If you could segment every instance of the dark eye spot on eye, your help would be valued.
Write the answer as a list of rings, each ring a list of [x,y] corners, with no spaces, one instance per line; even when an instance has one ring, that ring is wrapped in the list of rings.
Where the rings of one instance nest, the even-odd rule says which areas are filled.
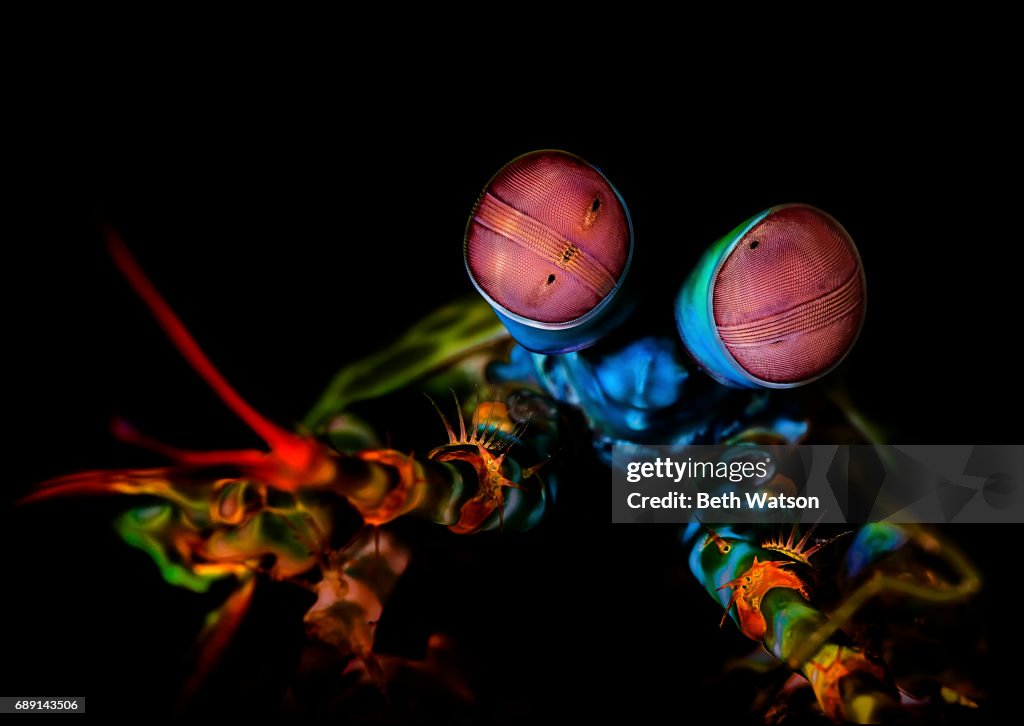
[[[755,249],[759,246],[759,242],[758,240],[754,240],[749,244],[749,248],[753,250],[754,249]]]
[[[601,201],[599,197],[595,197],[592,202],[590,207],[585,212],[581,221],[581,226],[584,231],[588,231],[592,229],[598,218],[600,213]]]
[[[554,274],[550,274],[547,279],[546,285],[550,285],[554,282],[556,278]]]

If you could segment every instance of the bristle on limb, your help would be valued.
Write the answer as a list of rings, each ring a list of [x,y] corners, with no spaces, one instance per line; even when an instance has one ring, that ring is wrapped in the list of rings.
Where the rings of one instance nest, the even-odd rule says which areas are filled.
[[[811,536],[824,516],[824,511],[818,519],[799,540],[794,543],[799,525],[795,522],[785,542],[781,531],[778,538],[769,539],[762,543],[762,549],[778,552],[797,562],[810,566],[810,557],[832,542],[849,533],[844,532],[834,537],[824,540],[819,540],[812,546],[806,549],[805,548],[810,541]]]
[[[501,411],[505,404],[496,399],[492,401],[480,401],[474,409],[468,432],[462,411],[462,406],[456,394],[452,391],[460,429],[457,434],[440,408],[429,395],[427,397],[440,417],[448,435],[450,445],[475,445],[493,454],[501,454],[522,437],[528,426],[528,420],[515,422],[510,430],[503,429],[500,422],[508,419],[507,410]],[[496,411],[499,418],[495,420]]]

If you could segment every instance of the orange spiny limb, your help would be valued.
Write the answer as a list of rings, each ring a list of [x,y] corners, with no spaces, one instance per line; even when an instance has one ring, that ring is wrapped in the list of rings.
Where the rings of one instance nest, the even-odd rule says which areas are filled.
[[[781,531],[777,539],[769,539],[762,544],[762,549],[778,552],[797,562],[810,566],[810,557],[832,542],[849,533],[845,532],[828,539],[819,541],[808,549],[804,548],[823,517],[824,511],[798,542],[794,545],[794,541],[799,524],[795,522],[785,543]]]
[[[425,394],[441,419],[449,438],[449,445],[474,445],[495,455],[507,449],[521,437],[528,427],[529,419],[514,424],[507,432],[500,423],[494,423],[495,416],[507,418],[507,410],[505,405],[496,400],[492,402],[484,402],[478,391],[477,396],[480,403],[475,407],[468,427],[466,426],[460,401],[453,390],[452,394],[459,422],[459,431],[457,435],[443,412],[431,397]],[[482,417],[481,411],[486,406],[486,418]],[[493,431],[490,427],[494,422]]]
[[[505,454],[487,449],[487,443],[495,438],[479,434],[481,419],[479,404],[474,410],[471,422],[471,430],[467,433],[457,396],[453,393],[460,421],[460,434],[457,440],[452,441],[451,431],[448,444],[437,447],[428,453],[428,459],[445,462],[461,461],[473,467],[477,475],[478,489],[476,494],[460,506],[458,520],[449,527],[454,532],[463,534],[477,531],[497,508],[499,519],[499,527],[503,527],[503,512],[504,498],[501,488],[508,487],[522,489],[520,485],[508,479],[501,471]],[[493,409],[485,425],[489,427]],[[437,409],[443,420],[445,416]],[[450,431],[450,425],[445,427]]]
[[[751,567],[739,577],[718,587],[719,590],[731,587],[733,595],[726,610],[726,616],[734,603],[736,607],[740,630],[748,637],[757,641],[763,640],[767,630],[767,625],[760,607],[762,599],[770,590],[777,588],[786,588],[795,590],[806,599],[809,597],[804,583],[794,574],[785,569],[793,564],[792,562],[772,561],[759,562],[755,556]]]
[[[227,381],[205,354],[173,310],[145,274],[115,230],[107,226],[105,233],[107,245],[114,262],[132,287],[149,309],[172,342],[193,369],[201,376],[224,403],[270,447],[272,453],[262,455],[274,461],[259,461],[257,457],[262,452],[189,452],[188,457],[183,463],[196,464],[236,464],[241,460],[246,467],[252,460],[259,474],[267,477],[267,484],[290,490],[302,484],[322,481],[330,478],[329,467],[319,444],[276,425],[257,412]]]

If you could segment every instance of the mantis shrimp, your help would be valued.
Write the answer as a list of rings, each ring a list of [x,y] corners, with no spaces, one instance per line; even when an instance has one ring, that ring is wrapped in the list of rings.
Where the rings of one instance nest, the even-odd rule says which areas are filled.
[[[221,580],[234,584],[223,604],[208,616],[189,692],[199,688],[238,629],[259,581],[286,583],[308,590],[313,601],[304,618],[308,635],[336,649],[350,669],[385,690],[394,668],[387,655],[375,651],[375,630],[396,582],[414,556],[386,529],[398,519],[426,519],[457,535],[530,529],[550,511],[573,463],[565,461],[566,420],[578,423],[598,459],[608,464],[614,445],[722,443],[739,446],[803,442],[829,427],[847,441],[871,441],[874,435],[845,405],[776,393],[812,382],[839,366],[863,325],[866,290],[860,255],[846,231],[827,213],[802,204],[778,205],[754,215],[710,246],[673,298],[675,330],[652,330],[632,323],[652,316],[630,275],[634,254],[633,226],[622,197],[600,170],[566,152],[540,151],[510,161],[484,188],[469,218],[464,244],[465,268],[482,299],[445,306],[408,330],[392,347],[350,364],[338,374],[297,431],[286,430],[258,413],[214,366],[111,228],[104,233],[113,260],[181,354],[227,406],[264,442],[266,449],[191,451],[166,446],[120,421],[113,430],[118,439],[156,451],[172,463],[160,468],[87,471],[47,481],[23,499],[24,504],[73,495],[141,495],[147,503],[121,515],[114,525],[125,542],[149,554],[169,584],[202,593]],[[813,542],[807,534],[760,538],[752,529],[692,524],[682,536],[696,580],[744,634],[810,686],[819,710],[833,720],[873,721],[900,709],[902,694],[885,661],[848,638],[843,629],[869,599],[895,591],[925,601],[957,601],[978,590],[977,572],[956,549],[920,528],[867,525],[851,537],[847,569],[853,592],[828,616],[815,605],[812,557],[831,541]],[[412,388],[437,415],[435,431],[416,431],[417,450],[381,446],[374,429],[351,410]],[[885,571],[887,556],[914,548],[943,552],[958,580],[919,583]],[[423,667],[434,667],[443,642],[434,638]],[[864,579],[862,561],[872,562],[880,574]]]

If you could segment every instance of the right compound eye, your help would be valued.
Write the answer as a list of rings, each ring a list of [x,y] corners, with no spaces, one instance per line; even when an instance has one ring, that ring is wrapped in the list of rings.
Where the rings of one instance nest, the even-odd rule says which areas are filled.
[[[577,157],[562,151],[537,151],[518,158],[501,169],[483,191],[468,223],[465,244],[466,263],[472,280],[522,345],[547,353],[578,349],[596,341],[597,334],[581,330],[616,293],[628,267],[632,245],[632,231],[627,211],[613,186],[597,169]]]
[[[676,302],[677,321],[684,344],[703,369],[721,383],[736,387],[791,388],[814,380],[838,365],[854,345],[863,321],[866,295],[863,267],[853,241],[840,224],[826,214],[808,205],[793,204],[769,209],[744,223],[710,247],[682,287]]]

